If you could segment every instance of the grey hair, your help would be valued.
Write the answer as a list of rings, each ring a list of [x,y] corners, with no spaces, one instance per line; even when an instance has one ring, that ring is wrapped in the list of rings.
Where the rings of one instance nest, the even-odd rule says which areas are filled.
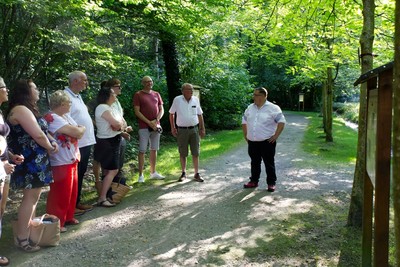
[[[75,79],[80,78],[80,77],[85,75],[85,73],[81,71],[75,71],[71,72],[68,76],[68,78],[69,84],[73,84],[72,83]]]
[[[192,91],[193,89],[193,85],[189,83],[184,83],[182,86],[181,90],[183,91],[186,87],[191,87]]]
[[[62,90],[58,90],[56,91],[50,95],[50,99],[49,104],[50,109],[52,110],[58,107],[60,107],[63,103],[71,101],[70,100],[70,99],[66,92],[65,92]]]

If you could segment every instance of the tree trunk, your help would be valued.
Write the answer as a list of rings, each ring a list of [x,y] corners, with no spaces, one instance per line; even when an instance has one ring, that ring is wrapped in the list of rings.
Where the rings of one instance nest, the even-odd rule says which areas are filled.
[[[366,161],[365,163],[366,153],[366,120],[367,98],[367,92],[366,83],[362,83],[360,87],[359,120],[358,118],[358,134],[357,157],[355,169],[351,199],[347,223],[350,226],[362,227],[363,201],[363,192]],[[361,52],[361,73],[364,73],[372,69],[373,65],[373,55],[372,57],[374,34],[374,19],[375,5],[374,0],[363,0],[363,30],[360,38]]]
[[[333,131],[332,127],[333,123],[333,81],[332,68],[328,67],[327,71],[326,92],[326,109],[325,132],[326,142],[333,142]]]
[[[160,32],[160,36],[161,44],[163,52],[163,57],[165,65],[166,77],[168,91],[168,95],[169,105],[171,105],[174,98],[178,95],[180,95],[181,90],[180,89],[181,84],[180,83],[180,75],[178,59],[178,54],[176,48],[175,41],[175,37],[171,34],[164,32]]]
[[[393,172],[393,198],[395,221],[394,225],[395,231],[395,246],[396,256],[395,254],[396,261],[395,266],[400,266],[400,142],[399,138],[400,134],[400,57],[400,13],[400,5],[399,1],[396,1],[395,24],[395,43],[394,78],[393,89],[394,93],[393,106],[393,160],[392,168]]]

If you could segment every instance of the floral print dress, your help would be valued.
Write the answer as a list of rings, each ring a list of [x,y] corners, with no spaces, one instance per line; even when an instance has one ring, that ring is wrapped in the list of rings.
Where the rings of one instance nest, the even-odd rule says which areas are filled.
[[[11,132],[8,137],[8,146],[11,151],[16,154],[20,154],[24,156],[24,161],[21,165],[16,165],[14,172],[11,176],[11,180],[10,184],[13,189],[26,189],[39,188],[49,184],[49,183],[53,182],[50,164],[49,161],[49,156],[47,150],[41,146],[19,125],[13,125],[9,123]],[[38,123],[43,132],[47,133],[48,124],[43,118],[37,118]]]

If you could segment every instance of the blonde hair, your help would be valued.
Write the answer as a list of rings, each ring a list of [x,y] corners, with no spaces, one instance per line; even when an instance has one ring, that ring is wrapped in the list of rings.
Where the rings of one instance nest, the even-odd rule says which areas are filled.
[[[56,91],[50,95],[50,100],[49,105],[51,110],[52,110],[62,105],[63,103],[71,101],[70,100],[70,99],[66,92],[65,92],[62,90],[58,90]]]

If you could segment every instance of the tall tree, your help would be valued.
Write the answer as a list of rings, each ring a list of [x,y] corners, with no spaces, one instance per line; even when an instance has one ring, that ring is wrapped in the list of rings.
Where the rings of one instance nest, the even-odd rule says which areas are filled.
[[[360,91],[358,134],[357,156],[350,205],[347,223],[350,226],[356,226],[361,227],[362,223],[363,208],[363,198],[364,178],[366,174],[366,128],[367,92],[366,83],[362,83]],[[373,68],[373,47],[375,23],[375,5],[374,0],[363,0],[363,29],[360,37],[361,55],[360,53],[361,65],[361,73],[365,73]]]
[[[395,228],[395,236],[396,266],[400,266],[400,138],[399,140],[400,132],[400,2],[396,0],[395,23],[395,42],[394,79],[393,90],[394,92],[393,107],[393,162],[392,166],[393,172],[393,188],[392,186],[395,221],[394,226]]]

